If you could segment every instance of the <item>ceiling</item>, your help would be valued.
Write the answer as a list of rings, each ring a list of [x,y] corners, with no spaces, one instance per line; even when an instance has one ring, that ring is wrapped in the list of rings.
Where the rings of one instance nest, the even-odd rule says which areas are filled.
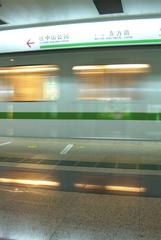
[[[127,18],[136,17],[157,16],[161,15],[161,0],[121,0],[123,9],[123,13],[119,13],[109,14],[100,15],[95,5],[93,0],[0,0],[0,20],[8,23],[4,26],[26,25],[31,24],[54,23],[54,22],[65,21],[88,19],[97,19],[99,20],[105,17],[110,18]]]

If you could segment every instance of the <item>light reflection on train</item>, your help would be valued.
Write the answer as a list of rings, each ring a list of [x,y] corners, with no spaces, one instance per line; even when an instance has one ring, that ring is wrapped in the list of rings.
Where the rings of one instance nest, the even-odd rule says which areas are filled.
[[[92,100],[107,101],[114,100],[123,101],[135,99],[141,97],[141,93],[140,95],[135,87],[137,81],[137,77],[150,71],[150,66],[147,64],[120,64],[118,65],[109,65],[73,66],[73,73],[77,78],[78,82],[78,94],[77,99],[86,100]],[[59,78],[59,72],[60,70],[58,66],[47,65],[43,66],[39,65],[40,66],[26,66],[16,67],[0,68],[0,100],[15,101],[19,102],[24,101],[30,101],[57,100],[61,97],[60,94],[61,83],[58,78]]]
[[[83,100],[89,100],[110,101],[128,101],[141,98],[141,93],[140,95],[135,87],[137,83],[138,76],[140,77],[141,75],[146,73],[150,71],[150,65],[146,64],[117,64],[113,65],[108,65],[86,66],[74,66],[73,68],[74,72],[80,81],[81,83],[79,91],[79,98]]]
[[[56,85],[56,73],[59,69],[58,67],[54,66],[22,66],[20,67],[1,68],[0,71],[0,100],[15,101],[19,102],[24,101],[34,101],[53,100],[57,100],[59,93],[58,89]]]

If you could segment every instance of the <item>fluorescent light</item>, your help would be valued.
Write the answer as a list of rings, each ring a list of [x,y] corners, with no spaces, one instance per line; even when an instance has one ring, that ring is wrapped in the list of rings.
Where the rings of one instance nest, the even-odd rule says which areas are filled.
[[[141,69],[150,68],[150,65],[148,64],[114,64],[112,65],[105,65],[105,69]]]
[[[41,65],[43,66],[37,65],[39,66],[26,66],[14,67],[0,68],[0,73],[25,73],[29,72],[27,73],[34,72],[42,72],[57,71],[59,70],[59,67],[55,66]]]
[[[150,67],[150,65],[148,64],[114,64],[110,65],[94,65],[78,66],[74,66],[72,69],[72,70],[77,71],[85,71],[81,74],[87,73],[86,72],[86,71],[93,70],[101,70],[105,71],[112,70],[136,70],[134,71],[138,70],[149,69]],[[91,71],[93,72],[87,72],[89,74],[96,73],[104,73],[102,72],[95,72]]]
[[[74,70],[100,70],[104,69],[104,65],[87,65],[85,66],[75,66],[71,69]]]
[[[103,70],[99,70],[95,71],[97,70],[89,71],[90,70],[86,71],[83,71],[77,72],[77,74],[82,75],[94,75],[99,74],[103,74],[106,72]]]
[[[48,186],[57,187],[61,184],[58,182],[50,181],[38,180],[22,179],[14,179],[4,178],[0,178],[0,183],[16,184],[28,185],[41,186]]]

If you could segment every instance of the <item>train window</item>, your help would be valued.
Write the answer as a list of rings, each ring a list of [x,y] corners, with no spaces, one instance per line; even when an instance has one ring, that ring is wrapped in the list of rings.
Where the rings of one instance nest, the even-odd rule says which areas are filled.
[[[54,65],[38,65],[34,66],[28,66],[10,67],[0,68],[0,100],[3,101],[39,101],[46,101],[57,100],[59,97],[58,74],[59,69],[58,66]]]
[[[115,64],[113,65],[96,65],[78,66],[74,66],[73,69],[74,73],[79,81],[78,98],[81,100],[96,100],[117,101],[126,101],[140,99],[141,97],[137,90],[138,79],[141,80],[142,76],[150,71],[150,64]]]

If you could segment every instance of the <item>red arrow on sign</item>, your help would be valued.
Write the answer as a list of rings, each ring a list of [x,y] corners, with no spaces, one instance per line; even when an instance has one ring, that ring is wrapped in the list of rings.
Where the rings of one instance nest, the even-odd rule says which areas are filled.
[[[36,42],[31,42],[31,40],[30,38],[27,42],[28,48],[29,46],[31,49],[31,45],[35,43]]]

